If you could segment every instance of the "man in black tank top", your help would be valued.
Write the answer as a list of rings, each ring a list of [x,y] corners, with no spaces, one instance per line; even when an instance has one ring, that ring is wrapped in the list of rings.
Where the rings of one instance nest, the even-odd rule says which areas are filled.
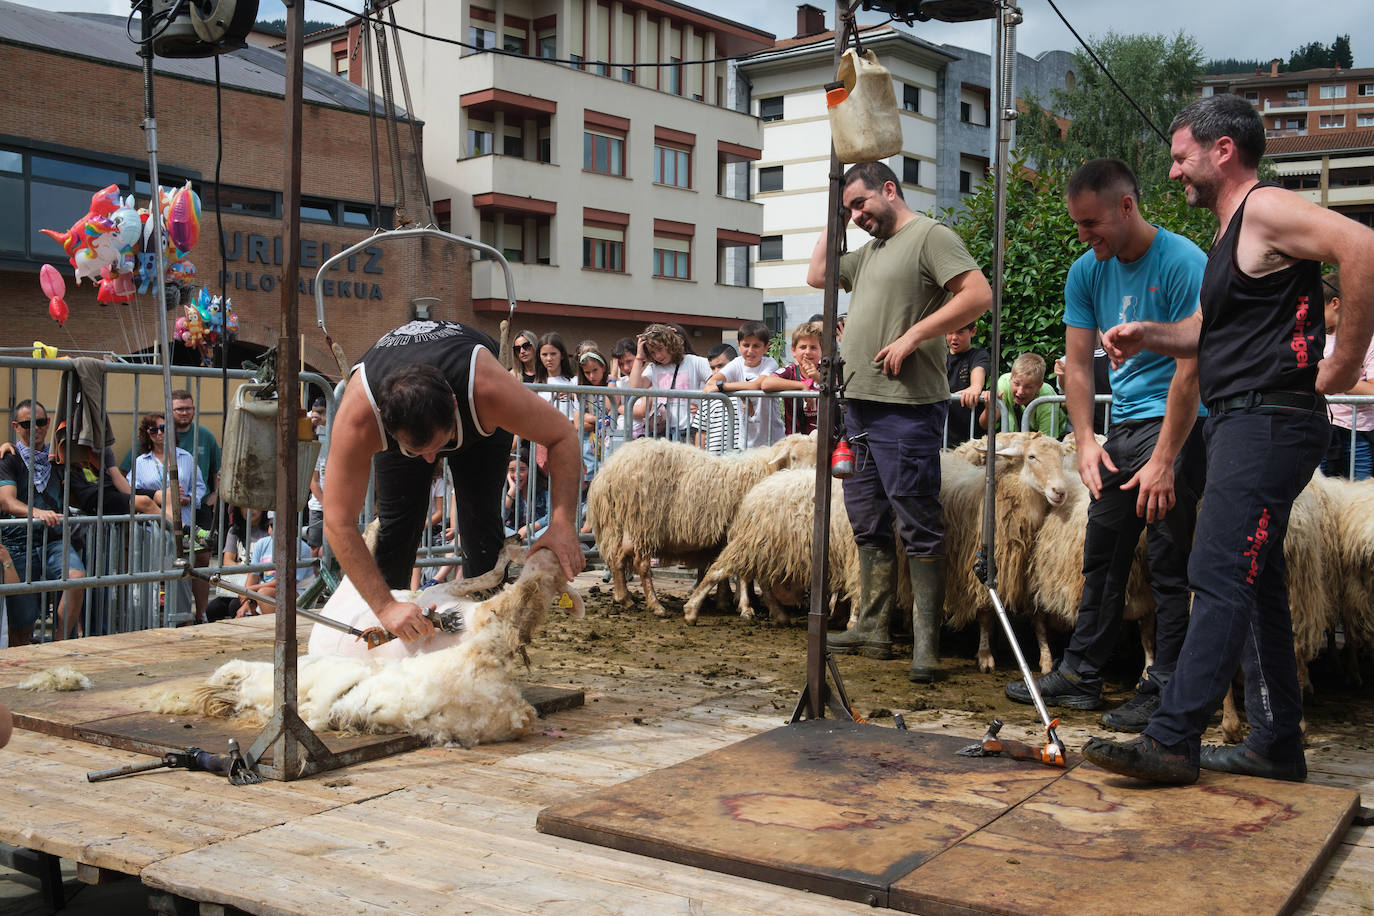
[[[330,434],[329,485],[324,494],[324,532],[348,577],[388,631],[407,641],[428,635],[434,628],[416,604],[394,600],[390,588],[405,589],[423,530],[435,464],[442,458],[448,460],[456,492],[459,538],[465,554],[464,574],[473,577],[493,568],[504,537],[500,502],[513,435],[547,446],[551,499],[550,526],[532,546],[555,551],[569,579],[583,568],[584,561],[574,525],[582,472],[577,432],[566,417],[511,375],[496,359],[496,342],[479,330],[453,322],[414,321],[383,336],[352,370]],[[376,507],[380,525],[376,558],[369,553],[357,528],[371,470],[375,472]]]
[[[1307,778],[1301,731],[1302,705],[1293,644],[1283,545],[1293,501],[1311,478],[1330,435],[1323,394],[1345,392],[1357,381],[1374,322],[1374,231],[1291,192],[1257,181],[1256,168],[1264,150],[1264,128],[1251,103],[1230,94],[1203,98],[1187,106],[1172,123],[1173,178],[1182,182],[1189,204],[1213,210],[1220,224],[1203,279],[1200,313],[1179,323],[1125,323],[1104,334],[1104,347],[1117,363],[1144,348],[1172,356],[1198,355],[1200,397],[1210,412],[1206,427],[1207,477],[1189,569],[1194,607],[1178,665],[1142,737],[1124,744],[1093,737],[1083,748],[1085,758],[1113,772],[1157,782],[1194,783],[1200,768],[1296,781]],[[1356,271],[1358,312],[1352,327],[1344,324],[1333,355],[1324,359],[1320,263],[1336,262],[1347,279]],[[1239,665],[1245,673],[1249,734],[1243,746],[1201,747],[1201,736]]]

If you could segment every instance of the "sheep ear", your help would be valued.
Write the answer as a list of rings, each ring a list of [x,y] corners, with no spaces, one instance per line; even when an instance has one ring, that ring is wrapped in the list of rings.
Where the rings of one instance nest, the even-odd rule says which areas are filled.
[[[1006,458],[1013,458],[1023,456],[1025,451],[1025,443],[1023,439],[1019,438],[1009,438],[1005,440],[999,440],[999,444],[996,450],[996,456]]]

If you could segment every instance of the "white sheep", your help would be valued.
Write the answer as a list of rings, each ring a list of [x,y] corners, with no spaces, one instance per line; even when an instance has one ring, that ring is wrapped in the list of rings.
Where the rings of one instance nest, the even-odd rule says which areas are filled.
[[[1046,622],[1058,629],[1071,631],[1076,622],[1084,588],[1083,563],[1090,494],[1077,472],[1075,460],[1067,459],[1065,470],[1066,499],[1048,513],[1035,539],[1029,573],[1035,608],[1035,621],[1041,672],[1048,673],[1054,666],[1046,631]],[[1125,596],[1123,621],[1138,621],[1146,668],[1154,663],[1155,604],[1150,585],[1144,534],[1138,542]]]
[[[540,549],[529,556],[518,579],[495,596],[472,607],[466,632],[457,646],[405,658],[302,656],[298,669],[298,711],[310,728],[360,733],[410,732],[430,743],[456,742],[466,747],[516,738],[527,733],[537,714],[523,698],[516,676],[516,661],[551,604],[567,585],[554,552]],[[204,684],[187,694],[167,693],[156,702],[157,712],[222,717],[241,716],[264,721],[273,710],[273,671],[271,663],[234,660],[220,667]]]
[[[623,604],[630,601],[625,572],[631,567],[639,574],[647,607],[660,618],[667,613],[656,593],[652,580],[651,559],[706,568],[726,543],[728,529],[749,489],[770,474],[793,466],[815,465],[816,444],[813,436],[793,434],[769,446],[719,458],[688,445],[656,439],[638,439],[617,449],[595,476],[588,490],[587,505],[599,552],[611,572],[614,598]]]
[[[787,622],[788,616],[782,604],[796,604],[811,582],[815,494],[815,468],[803,468],[780,471],[755,485],[743,498],[725,546],[689,597],[684,607],[684,619],[694,624],[708,592],[729,576],[741,580],[737,604],[742,618],[753,618],[747,583],[757,583],[773,622]],[[857,601],[859,592],[858,561],[853,532],[844,506],[842,487],[838,482],[832,485],[828,551],[830,572],[830,588],[836,597]]]
[[[995,550],[998,590],[1005,608],[1032,609],[1029,581],[1035,538],[1050,509],[1063,503],[1068,494],[1064,467],[1065,448],[1058,440],[1033,432],[997,436]],[[985,464],[986,439],[979,439],[941,455],[941,499],[944,511],[946,566],[946,622],[956,630],[977,619],[981,633],[977,659],[981,672],[995,669],[990,643],[994,611],[986,587],[974,573],[974,561],[981,546],[985,471],[963,455]]]

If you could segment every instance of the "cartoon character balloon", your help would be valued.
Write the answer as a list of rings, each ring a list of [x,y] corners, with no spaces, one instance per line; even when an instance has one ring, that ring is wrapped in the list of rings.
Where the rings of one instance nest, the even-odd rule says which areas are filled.
[[[49,296],[49,303],[48,308],[50,316],[60,325],[64,325],[69,315],[69,309],[64,299],[65,293],[65,281],[59,271],[51,265],[45,264],[40,268],[40,285],[45,295]]]

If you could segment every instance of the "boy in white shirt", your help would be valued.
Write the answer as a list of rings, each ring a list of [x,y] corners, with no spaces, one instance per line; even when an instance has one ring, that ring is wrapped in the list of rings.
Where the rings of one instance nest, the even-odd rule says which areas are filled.
[[[710,392],[756,391],[761,389],[760,377],[778,371],[779,365],[773,358],[766,355],[770,334],[767,325],[758,321],[748,321],[742,325],[737,335],[740,355],[728,363],[723,369],[713,372],[703,390]],[[769,445],[784,436],[782,420],[775,401],[751,398],[743,400],[746,418],[746,447]]]

